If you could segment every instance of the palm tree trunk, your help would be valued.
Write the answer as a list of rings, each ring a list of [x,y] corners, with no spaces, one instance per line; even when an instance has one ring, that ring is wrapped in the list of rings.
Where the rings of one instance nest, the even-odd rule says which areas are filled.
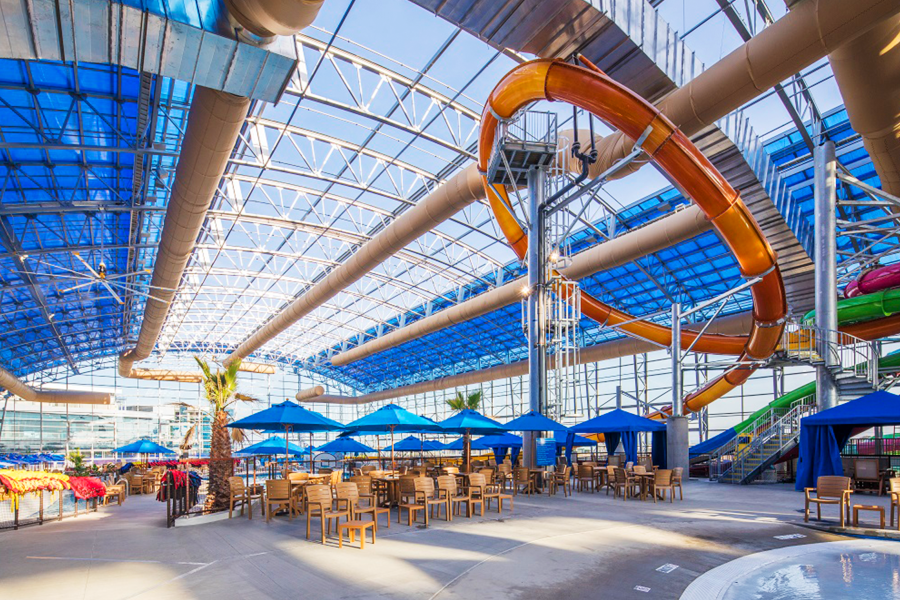
[[[231,441],[226,428],[228,417],[226,411],[221,410],[216,412],[212,422],[210,452],[209,475],[208,493],[205,506],[206,510],[221,510],[227,508],[229,495],[229,485],[228,478],[233,475],[233,464],[231,450]]]
[[[471,471],[471,438],[470,433],[466,432],[463,437],[463,471],[467,473]]]

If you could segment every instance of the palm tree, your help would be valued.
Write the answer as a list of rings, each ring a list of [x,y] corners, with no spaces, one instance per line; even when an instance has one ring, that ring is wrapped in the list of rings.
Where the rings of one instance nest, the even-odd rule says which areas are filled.
[[[224,371],[217,369],[214,374],[206,361],[194,356],[202,371],[204,392],[210,405],[211,421],[211,435],[208,492],[205,506],[206,510],[220,510],[228,507],[229,489],[228,478],[233,475],[233,464],[231,450],[231,438],[226,427],[230,417],[226,410],[236,402],[253,402],[257,399],[237,392],[240,360],[234,360]]]
[[[473,410],[478,410],[483,398],[483,392],[481,390],[471,393],[466,396],[461,392],[457,392],[456,396],[446,401],[447,405],[453,410],[457,412],[468,409]],[[468,471],[471,460],[471,435],[466,431],[463,436],[463,466],[465,471]]]

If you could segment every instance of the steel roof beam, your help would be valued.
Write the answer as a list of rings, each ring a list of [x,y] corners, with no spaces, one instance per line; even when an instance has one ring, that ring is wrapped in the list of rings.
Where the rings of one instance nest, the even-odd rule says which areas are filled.
[[[19,276],[23,278],[28,284],[32,295],[40,310],[42,317],[51,331],[73,372],[77,374],[78,369],[74,359],[58,328],[53,322],[51,315],[47,308],[47,302],[40,285],[36,278],[28,271],[22,271]],[[26,255],[15,235],[7,217],[0,217],[0,241],[11,254],[21,256]]]

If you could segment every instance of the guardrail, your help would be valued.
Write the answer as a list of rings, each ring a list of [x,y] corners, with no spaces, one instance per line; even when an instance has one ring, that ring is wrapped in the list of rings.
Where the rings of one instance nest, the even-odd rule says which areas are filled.
[[[840,331],[831,331],[809,325],[787,322],[782,337],[781,351],[786,358],[814,365],[826,365],[835,373],[846,373],[868,381],[873,388],[878,388],[878,355],[871,342]]]

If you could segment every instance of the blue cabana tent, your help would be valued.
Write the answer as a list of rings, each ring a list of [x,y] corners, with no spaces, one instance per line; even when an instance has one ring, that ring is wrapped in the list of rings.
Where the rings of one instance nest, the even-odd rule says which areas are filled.
[[[626,461],[637,462],[637,432],[653,432],[652,442],[654,458],[653,462],[661,466],[665,465],[664,455],[661,450],[665,445],[665,425],[659,422],[632,414],[620,409],[615,409],[604,414],[571,427],[570,431],[576,433],[603,433],[608,454],[613,454],[621,439],[625,451]]]
[[[523,441],[522,437],[512,434],[504,432],[502,433],[484,436],[472,442],[472,447],[476,449],[492,449],[494,454],[496,463],[501,464],[506,457],[507,453],[512,449],[512,461],[514,464],[523,445]]]
[[[853,434],[875,426],[900,425],[900,396],[882,391],[877,391],[860,398],[802,419],[799,449],[799,459],[795,489],[801,491],[806,487],[815,487],[817,478],[821,476],[836,475],[843,475],[840,452],[847,441]]]

